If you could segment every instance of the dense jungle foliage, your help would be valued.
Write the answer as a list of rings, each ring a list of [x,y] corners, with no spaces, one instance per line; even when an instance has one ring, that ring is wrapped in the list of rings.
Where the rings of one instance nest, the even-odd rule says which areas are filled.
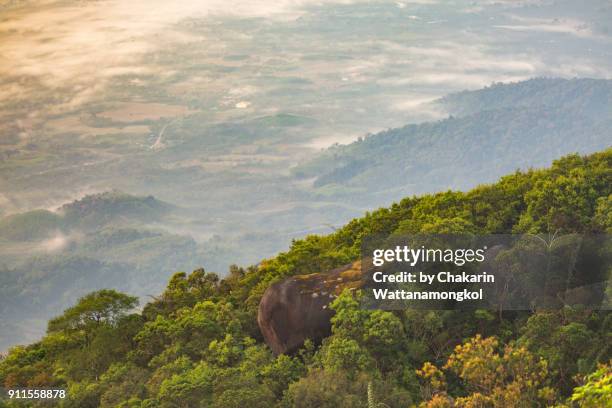
[[[612,313],[576,307],[553,311],[492,313],[488,311],[368,311],[360,309],[356,295],[345,292],[333,302],[332,334],[319,345],[308,341],[297,354],[274,356],[263,342],[256,323],[257,306],[266,287],[290,275],[325,271],[358,259],[361,240],[365,235],[401,232],[545,233],[552,232],[612,232],[612,149],[585,157],[571,155],[557,161],[549,169],[516,172],[491,185],[484,185],[467,192],[447,192],[408,198],[354,220],[332,234],[294,241],[290,250],[248,268],[232,267],[225,279],[201,269],[173,274],[165,291],[138,310],[136,297],[105,289],[87,295],[61,315],[49,321],[47,335],[37,343],[13,348],[0,362],[0,383],[6,388],[67,388],[69,397],[55,404],[62,407],[178,407],[412,407],[455,407],[609,406],[612,402]],[[43,403],[3,401],[0,406],[48,406]]]

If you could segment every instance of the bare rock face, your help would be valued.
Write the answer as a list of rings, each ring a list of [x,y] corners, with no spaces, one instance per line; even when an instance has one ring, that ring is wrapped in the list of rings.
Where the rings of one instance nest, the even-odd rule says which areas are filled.
[[[359,261],[328,272],[294,276],[272,285],[266,290],[259,305],[258,316],[258,324],[266,342],[275,354],[284,354],[294,352],[308,339],[317,342],[330,334],[331,330],[330,320],[334,313],[328,306],[344,289],[354,290],[363,286],[361,263]]]

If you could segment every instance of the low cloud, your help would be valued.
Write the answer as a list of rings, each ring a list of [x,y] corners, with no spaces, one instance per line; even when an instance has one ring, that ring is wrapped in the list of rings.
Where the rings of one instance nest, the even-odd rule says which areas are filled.
[[[44,251],[50,253],[59,252],[64,249],[65,249],[69,242],[69,240],[67,236],[61,233],[57,233],[57,234],[50,238],[41,242],[39,246]]]
[[[563,33],[581,37],[593,37],[594,33],[588,23],[576,19],[560,18],[550,18],[546,19],[540,18],[526,17],[513,14],[506,16],[511,20],[516,22],[516,24],[508,24],[496,25],[493,27],[497,28],[515,31],[537,32],[548,33]]]
[[[146,68],[142,66],[142,58],[160,48],[172,44],[193,41],[206,41],[206,38],[188,35],[176,29],[176,23],[185,18],[215,16],[262,17],[284,19],[294,19],[302,15],[304,6],[318,1],[310,0],[232,0],[183,1],[179,4],[162,0],[108,0],[93,2],[77,2],[45,1],[7,9],[0,24],[0,78],[30,78],[26,81],[10,81],[11,87],[0,95],[0,103],[9,100],[27,100],[34,103],[36,97],[45,98],[44,91],[54,91],[57,99],[64,100],[55,106],[55,112],[73,109],[98,97],[110,82],[118,76],[128,74],[161,74],[164,69],[147,60]]]
[[[69,234],[65,234],[59,231],[57,231],[48,238],[38,243],[36,249],[43,252],[50,253],[55,253],[60,252],[68,248],[72,244],[82,239],[83,234],[75,231]]]

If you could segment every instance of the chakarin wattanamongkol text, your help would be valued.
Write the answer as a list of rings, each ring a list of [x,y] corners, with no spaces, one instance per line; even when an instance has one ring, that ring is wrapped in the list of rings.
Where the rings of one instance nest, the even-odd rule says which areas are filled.
[[[594,308],[605,309],[610,307],[609,295],[605,289],[610,269],[610,260],[599,250],[610,243],[608,234],[592,235],[541,236],[525,234],[521,235],[494,235],[478,236],[468,235],[420,234],[388,237],[365,237],[362,247],[362,273],[364,277],[364,298],[362,304],[368,308],[395,309],[407,308],[446,309],[479,308],[513,310],[531,310],[535,307],[553,309],[569,304],[583,304]],[[589,260],[589,268],[583,268],[585,257]]]

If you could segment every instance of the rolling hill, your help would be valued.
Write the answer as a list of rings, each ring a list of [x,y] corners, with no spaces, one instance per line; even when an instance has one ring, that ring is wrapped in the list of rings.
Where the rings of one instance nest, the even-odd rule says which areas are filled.
[[[160,223],[177,214],[177,208],[150,196],[136,196],[117,191],[111,191],[84,197],[64,205],[54,211],[36,210],[0,218],[0,313],[2,323],[0,329],[0,351],[18,342],[35,340],[44,330],[44,321],[89,291],[109,286],[143,296],[156,293],[160,290],[169,272],[178,267],[191,269],[202,264],[202,248],[189,236],[167,232]]]
[[[558,156],[574,152],[589,153],[608,147],[612,142],[612,81],[579,79],[535,79],[511,84],[499,84],[477,91],[467,91],[450,95],[434,103],[445,108],[451,116],[444,120],[411,125],[374,134],[347,145],[337,145],[325,151],[317,158],[293,169],[297,177],[314,178],[314,187],[323,193],[330,191],[364,202],[395,199],[405,195],[436,191],[452,188],[467,189],[483,182],[491,182],[502,175],[516,170],[548,165]]]

